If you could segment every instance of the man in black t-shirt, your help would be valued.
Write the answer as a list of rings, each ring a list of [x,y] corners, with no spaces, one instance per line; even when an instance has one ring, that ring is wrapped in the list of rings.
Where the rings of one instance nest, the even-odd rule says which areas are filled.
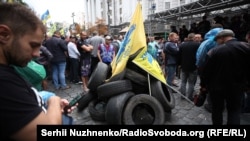
[[[42,99],[35,88],[34,88],[14,71],[12,65],[21,67],[25,67],[32,58],[39,57],[41,47],[45,32],[45,27],[41,21],[32,10],[25,6],[18,4],[12,4],[2,3],[0,6],[0,74],[0,109],[1,113],[0,116],[0,140],[16,140],[33,141],[37,140],[37,125],[49,125],[62,124],[62,111],[69,103],[68,101],[57,96],[51,96],[46,103]],[[45,110],[45,103],[47,108]]]
[[[80,73],[83,83],[83,91],[86,92],[89,90],[87,86],[89,77],[90,77],[91,71],[91,51],[93,50],[93,46],[87,43],[86,38],[87,40],[87,33],[85,32],[81,32],[80,36],[80,40],[77,43],[77,47],[81,55],[80,60]]]

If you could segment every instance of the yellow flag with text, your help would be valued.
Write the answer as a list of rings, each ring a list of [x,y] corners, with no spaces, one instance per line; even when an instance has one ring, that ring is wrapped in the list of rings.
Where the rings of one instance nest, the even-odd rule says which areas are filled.
[[[136,57],[132,62],[134,63],[141,68],[157,79],[165,84],[166,84],[166,80],[163,73],[161,68],[158,63],[157,60],[155,60],[151,54],[147,52],[147,48],[144,48]]]
[[[112,77],[118,74],[124,70],[126,66],[128,60],[130,56],[134,55],[139,51],[140,51],[138,55],[136,57],[132,62],[150,74],[157,79],[166,84],[166,81],[163,73],[157,61],[148,53],[147,52],[147,48],[145,32],[142,13],[141,4],[138,2],[137,6],[128,30],[125,35],[124,39],[120,48],[115,58],[112,62],[111,64],[112,70]]]
[[[124,37],[124,39],[119,50],[111,64],[112,70],[112,77],[118,74],[124,70],[126,66],[128,60],[130,56],[134,54],[139,50],[142,48],[146,48],[146,42],[145,31],[143,22],[143,18],[142,13],[141,4],[138,2],[135,12],[130,23],[130,24],[129,28]]]

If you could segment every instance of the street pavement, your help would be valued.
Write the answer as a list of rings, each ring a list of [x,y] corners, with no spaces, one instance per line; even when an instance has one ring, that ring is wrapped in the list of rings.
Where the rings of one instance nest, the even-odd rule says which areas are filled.
[[[211,117],[211,113],[208,112],[204,107],[204,106],[199,107],[195,106],[190,100],[184,98],[180,98],[184,96],[181,96],[180,92],[176,92],[178,93],[174,93],[175,101],[175,107],[173,108],[171,113],[166,115],[165,122],[164,126],[165,125],[210,125],[212,124]],[[73,117],[75,126],[76,125],[107,125],[107,123],[93,120],[90,115],[88,111],[88,107],[86,107],[83,111],[79,112],[76,108],[72,113],[68,114]],[[49,87],[48,90],[54,92],[56,95],[69,100],[69,101],[73,99],[76,95],[82,93],[83,91],[81,84],[72,84],[68,82],[68,83],[71,87],[70,89],[64,90],[55,90],[53,87],[53,83],[52,85],[51,80],[48,80]],[[250,114],[245,113],[241,115],[241,124],[244,125],[250,125]],[[199,80],[198,80],[195,87],[195,93],[198,93],[199,87]],[[176,82],[178,86],[180,86],[180,79],[176,78],[175,82]],[[224,117],[224,122],[226,122],[226,112],[223,113]],[[179,87],[173,87],[174,89],[178,91]]]

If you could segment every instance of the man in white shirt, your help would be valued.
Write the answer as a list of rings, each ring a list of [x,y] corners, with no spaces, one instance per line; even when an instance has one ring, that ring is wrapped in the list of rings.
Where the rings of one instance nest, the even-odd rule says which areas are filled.
[[[77,48],[76,43],[77,38],[74,36],[70,36],[70,40],[67,46],[68,46],[69,64],[70,62],[70,82],[77,84],[81,83],[79,78],[79,62],[80,54]]]

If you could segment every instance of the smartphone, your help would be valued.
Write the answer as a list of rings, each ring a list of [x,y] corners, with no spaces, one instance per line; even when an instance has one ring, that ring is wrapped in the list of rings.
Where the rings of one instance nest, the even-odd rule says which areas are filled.
[[[65,114],[68,113],[68,109],[69,109],[73,106],[77,104],[80,99],[81,99],[82,95],[78,95],[72,99],[69,103],[69,105],[68,105],[64,108],[64,112]]]

